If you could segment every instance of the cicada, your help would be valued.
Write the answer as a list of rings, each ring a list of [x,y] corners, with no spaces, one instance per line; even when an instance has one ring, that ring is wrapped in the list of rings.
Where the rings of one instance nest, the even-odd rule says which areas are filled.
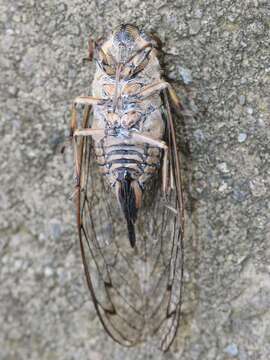
[[[72,106],[71,135],[74,146],[76,179],[77,217],[80,247],[87,282],[96,312],[105,330],[117,342],[125,346],[133,346],[152,338],[159,343],[159,347],[165,351],[170,347],[176,335],[181,312],[183,261],[184,211],[179,159],[174,123],[171,107],[181,108],[180,103],[171,85],[163,79],[159,58],[159,44],[156,38],[147,34],[133,25],[126,24],[117,27],[108,37],[95,42],[90,40],[89,56],[96,64],[91,96],[80,96],[75,99]],[[80,122],[78,115],[78,107],[83,104],[84,112]]]

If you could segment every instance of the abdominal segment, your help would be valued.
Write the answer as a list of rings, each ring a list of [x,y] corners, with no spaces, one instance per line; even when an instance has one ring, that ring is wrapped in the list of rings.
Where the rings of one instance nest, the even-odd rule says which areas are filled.
[[[108,137],[95,146],[96,157],[100,172],[105,175],[111,186],[114,186],[117,180],[122,177],[124,173],[129,173],[132,179],[138,181],[139,185],[143,189],[146,182],[157,172],[160,167],[161,154],[161,150],[155,147],[150,146],[146,144],[132,144],[118,140],[118,141],[113,137]]]

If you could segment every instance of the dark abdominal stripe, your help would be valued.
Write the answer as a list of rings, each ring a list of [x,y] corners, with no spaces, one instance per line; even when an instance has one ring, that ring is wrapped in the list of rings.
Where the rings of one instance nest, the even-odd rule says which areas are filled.
[[[112,155],[136,155],[140,157],[143,161],[145,158],[145,156],[141,153],[136,150],[127,149],[115,149],[117,150],[112,150],[110,151],[106,154],[107,156],[108,157]]]
[[[102,154],[97,154],[98,165],[103,166],[109,169],[114,165],[114,170],[125,168],[132,171],[136,170],[136,167],[139,173],[143,173],[146,166],[158,169],[160,165],[160,160],[159,156],[151,156],[151,158],[155,160],[150,162],[146,161],[150,158],[148,151],[149,147],[145,147],[145,149],[140,148],[136,148],[135,145],[125,144],[119,144],[113,145],[103,148]],[[133,149],[129,149],[132,145]],[[119,167],[115,166],[115,165],[119,164]],[[135,165],[135,169],[134,166],[128,165]]]

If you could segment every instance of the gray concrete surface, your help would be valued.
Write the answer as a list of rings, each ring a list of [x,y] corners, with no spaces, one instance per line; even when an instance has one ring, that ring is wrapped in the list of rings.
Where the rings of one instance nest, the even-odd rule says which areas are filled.
[[[260,0],[219,1],[205,0],[146,1],[26,0],[2,0],[0,7],[1,41],[1,77],[0,206],[1,211],[0,276],[0,360],[68,360],[147,359],[220,360],[230,359],[251,360],[265,360],[270,358],[270,338],[269,155],[269,27],[270,9],[268,1]],[[193,110],[194,117],[185,119],[186,128],[183,134],[183,151],[187,205],[186,269],[183,319],[176,342],[170,353],[164,355],[145,346],[132,350],[124,349],[114,344],[104,333],[95,315],[85,286],[77,241],[74,205],[68,198],[73,190],[73,167],[71,150],[63,157],[60,153],[60,143],[67,132],[71,101],[77,95],[88,94],[94,66],[82,65],[81,58],[86,55],[88,35],[99,36],[121,22],[131,22],[158,33],[165,45],[165,71],[177,84],[177,91],[186,97],[187,106]]]

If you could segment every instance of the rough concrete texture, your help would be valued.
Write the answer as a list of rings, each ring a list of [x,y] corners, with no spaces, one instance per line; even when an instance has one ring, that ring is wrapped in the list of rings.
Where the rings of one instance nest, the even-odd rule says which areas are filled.
[[[146,359],[219,360],[237,359],[246,360],[265,360],[270,358],[270,273],[269,178],[269,28],[270,8],[268,0],[213,1],[209,0],[142,1],[30,0],[3,0],[0,6],[1,32],[1,163],[1,182],[0,206],[1,210],[0,303],[0,360],[61,360]],[[97,319],[85,285],[78,246],[75,222],[75,209],[69,198],[73,190],[73,173],[72,152],[68,150],[64,157],[60,153],[60,144],[67,132],[71,101],[76,95],[88,94],[94,67],[81,61],[86,54],[88,35],[99,36],[121,22],[131,22],[156,32],[164,43],[165,57],[165,72],[175,82],[178,93],[184,95],[187,106],[195,116],[185,118],[185,131],[179,135],[182,140],[187,216],[185,292],[182,323],[175,343],[170,353],[164,355],[146,346],[131,350],[125,349],[113,343],[104,333]]]

